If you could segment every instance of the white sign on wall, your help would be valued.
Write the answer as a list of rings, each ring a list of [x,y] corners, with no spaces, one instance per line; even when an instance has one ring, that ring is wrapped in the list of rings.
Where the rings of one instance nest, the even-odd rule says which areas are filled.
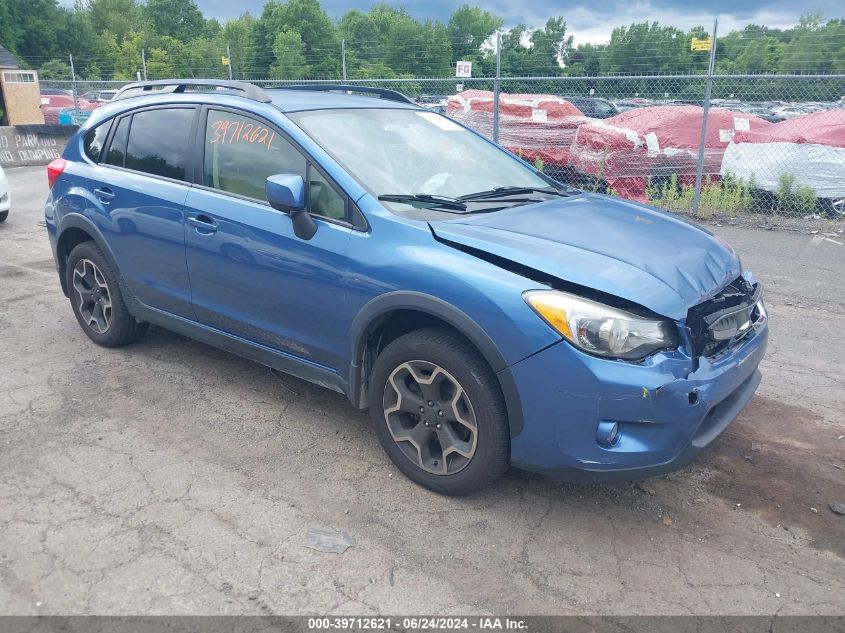
[[[458,61],[456,64],[456,77],[461,78],[471,78],[472,62],[466,61]]]

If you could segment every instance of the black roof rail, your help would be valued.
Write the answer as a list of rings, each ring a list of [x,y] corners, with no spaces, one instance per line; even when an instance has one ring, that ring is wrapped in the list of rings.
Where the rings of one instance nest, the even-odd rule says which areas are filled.
[[[160,93],[185,93],[187,87],[192,86],[222,88],[240,93],[246,98],[266,103],[272,102],[268,94],[262,89],[252,83],[237,81],[214,79],[192,79],[183,79],[158,80],[132,83],[120,88],[112,100],[119,100],[139,96]]]
[[[343,84],[297,84],[291,85],[274,86],[273,89],[301,90],[308,91],[329,91],[356,92],[375,95],[382,99],[398,102],[416,105],[411,99],[402,93],[394,90],[384,88]]]

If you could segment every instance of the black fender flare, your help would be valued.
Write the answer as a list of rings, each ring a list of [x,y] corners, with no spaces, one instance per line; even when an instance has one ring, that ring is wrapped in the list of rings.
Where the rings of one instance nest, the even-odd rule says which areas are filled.
[[[362,409],[366,404],[366,394],[363,389],[363,380],[361,362],[372,325],[385,315],[398,310],[413,310],[426,313],[443,320],[470,341],[481,354],[496,375],[505,400],[509,419],[511,437],[518,435],[523,427],[522,407],[516,384],[507,362],[487,332],[465,313],[451,304],[437,297],[416,291],[391,291],[374,298],[362,307],[349,326],[350,361],[348,373],[349,399],[354,405]]]
[[[86,232],[100,249],[118,275],[121,293],[123,297],[130,314],[137,314],[137,301],[134,294],[128,287],[124,281],[114,254],[96,224],[87,216],[77,213],[70,213],[61,218],[57,225],[56,238],[56,262],[64,295],[68,296],[68,290],[66,286],[65,266],[61,259],[59,248],[63,235],[69,228],[77,228]]]

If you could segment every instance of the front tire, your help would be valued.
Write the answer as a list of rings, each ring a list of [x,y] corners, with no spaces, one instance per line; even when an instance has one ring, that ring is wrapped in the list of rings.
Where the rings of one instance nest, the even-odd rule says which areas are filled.
[[[495,375],[477,351],[462,337],[446,329],[428,328],[406,334],[387,345],[375,361],[369,384],[370,415],[383,448],[397,467],[413,481],[436,492],[451,495],[465,495],[482,489],[500,477],[510,465],[510,436],[505,404]]]
[[[119,347],[138,340],[143,336],[149,326],[145,323],[138,323],[128,311],[120,291],[118,275],[95,242],[88,241],[78,244],[69,254],[66,265],[66,279],[69,296],[73,311],[82,329],[91,340],[104,347]]]
[[[9,210],[5,210],[5,211],[0,212],[0,223],[1,223],[7,220],[9,214]]]

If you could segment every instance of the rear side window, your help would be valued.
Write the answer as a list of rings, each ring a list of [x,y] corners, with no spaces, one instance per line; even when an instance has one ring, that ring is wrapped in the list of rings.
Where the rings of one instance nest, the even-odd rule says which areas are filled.
[[[203,185],[259,200],[266,200],[265,185],[267,177],[281,173],[297,174],[306,179],[306,161],[303,155],[286,139],[258,120],[228,112],[209,109],[205,137]]]
[[[107,121],[86,133],[83,143],[84,151],[85,155],[91,160],[96,163],[99,161],[106,138],[111,127],[111,121]]]
[[[126,116],[119,120],[111,141],[107,154],[102,162],[111,165],[122,167],[124,166],[125,158],[126,145],[128,137],[129,125],[132,117]]]
[[[144,110],[133,115],[126,152],[125,168],[179,180],[185,180],[186,160],[194,109],[174,109]]]

